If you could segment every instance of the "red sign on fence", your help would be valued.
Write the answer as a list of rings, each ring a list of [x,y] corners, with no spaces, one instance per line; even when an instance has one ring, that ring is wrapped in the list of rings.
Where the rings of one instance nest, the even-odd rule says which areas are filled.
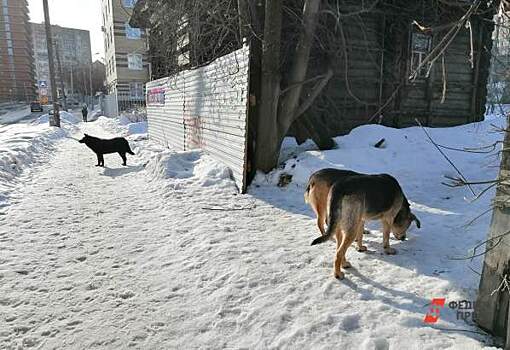
[[[164,105],[165,103],[165,88],[163,87],[157,87],[155,88],[149,89],[147,95],[147,101],[148,105]]]

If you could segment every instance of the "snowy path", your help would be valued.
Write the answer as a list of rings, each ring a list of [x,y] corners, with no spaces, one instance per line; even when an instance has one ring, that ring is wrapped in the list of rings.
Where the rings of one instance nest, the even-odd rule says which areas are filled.
[[[234,195],[226,189],[178,186],[169,191],[146,175],[141,159],[128,158],[129,167],[122,168],[119,155],[106,155],[106,169],[95,168],[95,155],[82,145],[65,139],[54,157],[31,174],[24,192],[0,219],[0,349],[34,348],[49,349],[99,349],[286,348],[362,349],[477,349],[482,347],[481,338],[466,332],[443,332],[424,326],[422,320],[432,293],[453,289],[446,280],[420,273],[419,269],[406,267],[418,254],[403,247],[398,258],[380,255],[381,236],[374,234],[368,245],[373,254],[348,253],[354,266],[344,281],[333,280],[331,273],[333,247],[312,250],[308,245],[317,232],[301,193],[260,188],[251,195]],[[95,135],[110,136],[92,123],[82,127]],[[468,328],[465,324],[450,317],[441,326]],[[226,208],[252,207],[245,210],[208,210],[212,206]],[[196,161],[190,153],[187,165],[193,167]],[[466,296],[462,292],[453,290],[453,295]]]

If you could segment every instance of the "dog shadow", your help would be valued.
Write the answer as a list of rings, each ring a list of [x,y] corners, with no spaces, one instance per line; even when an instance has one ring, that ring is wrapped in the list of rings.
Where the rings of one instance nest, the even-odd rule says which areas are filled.
[[[386,286],[369,278],[358,271],[355,267],[350,267],[346,279],[337,282],[341,285],[351,289],[355,292],[363,296],[363,299],[372,300],[379,300],[385,304],[400,310],[409,312],[414,315],[400,321],[408,327],[419,328],[427,328],[438,329],[435,325],[424,323],[424,317],[429,311],[431,300],[423,298],[413,293],[395,289]],[[477,329],[475,324],[464,321],[464,323],[454,317],[452,312],[446,311],[441,313],[441,319],[455,324],[446,328],[439,328],[440,331],[448,330],[450,332],[456,332],[463,334],[479,341],[482,341],[488,337]],[[473,332],[465,328],[467,327],[473,327]]]
[[[113,178],[119,177],[127,175],[131,173],[139,172],[143,170],[143,166],[139,165],[131,166],[127,165],[129,166],[124,166],[120,168],[109,168],[105,167],[103,172],[101,175]]]
[[[341,284],[364,296],[370,300],[380,300],[389,305],[401,310],[408,311],[415,314],[419,314],[424,316],[428,306],[430,303],[430,299],[426,299],[409,292],[393,289],[371,279],[361,273],[354,267],[349,268],[345,279],[337,281]],[[396,300],[405,300],[409,302],[404,303],[396,302]],[[374,288],[381,293],[373,293]]]

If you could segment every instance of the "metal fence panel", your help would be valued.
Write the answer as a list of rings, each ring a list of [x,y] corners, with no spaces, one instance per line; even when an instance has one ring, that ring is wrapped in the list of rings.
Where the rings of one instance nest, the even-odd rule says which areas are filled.
[[[147,113],[150,137],[162,144],[180,150],[202,149],[227,166],[232,170],[233,176],[239,189],[244,192],[246,184],[246,158],[247,116],[249,48],[246,46],[241,49],[219,58],[207,66],[192,70],[182,72],[169,78],[164,78],[148,83],[146,95],[147,103]]]

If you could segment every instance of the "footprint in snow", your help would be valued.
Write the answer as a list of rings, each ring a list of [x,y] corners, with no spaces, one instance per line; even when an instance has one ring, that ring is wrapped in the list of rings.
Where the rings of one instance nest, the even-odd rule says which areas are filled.
[[[134,296],[136,296],[134,295],[136,294],[131,291],[126,291],[121,293],[120,292],[119,297],[123,299],[128,299]]]

